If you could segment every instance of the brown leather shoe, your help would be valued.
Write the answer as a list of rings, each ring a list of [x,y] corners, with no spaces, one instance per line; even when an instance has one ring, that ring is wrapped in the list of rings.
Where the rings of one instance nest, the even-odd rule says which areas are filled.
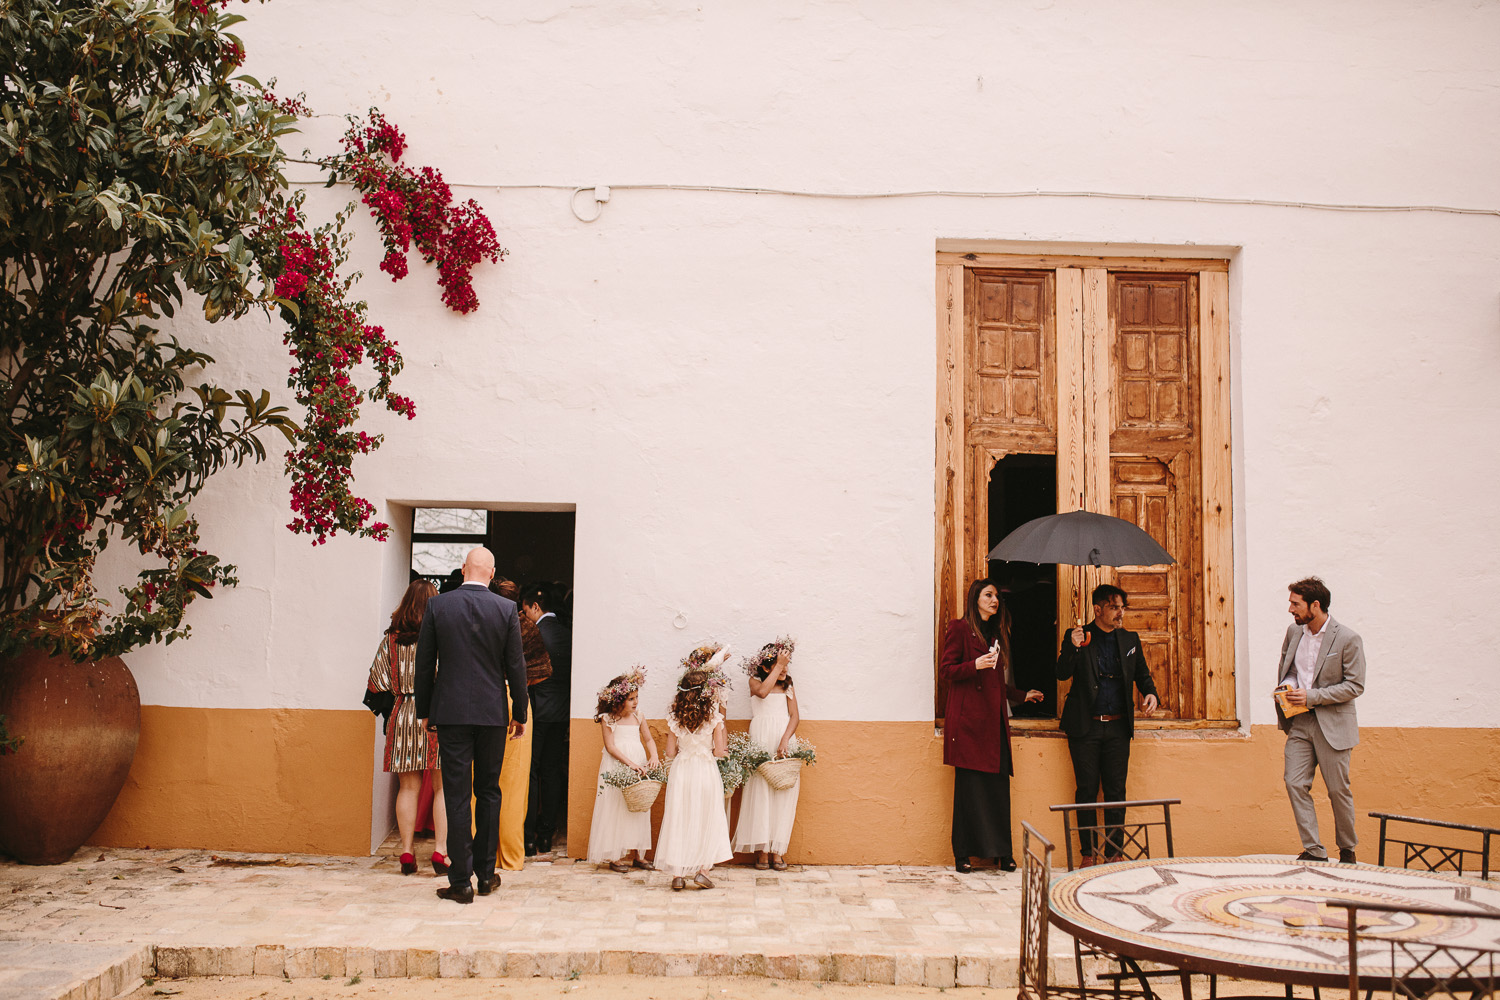
[[[473,887],[468,885],[460,886],[450,886],[435,890],[439,898],[462,904],[473,904],[475,894]]]
[[[1080,858],[1079,869],[1095,866],[1097,862],[1097,860],[1095,856],[1091,854],[1083,854]]]
[[[714,884],[707,876],[702,873],[698,873],[693,878],[693,883],[700,888],[705,889],[710,889],[714,888]]]

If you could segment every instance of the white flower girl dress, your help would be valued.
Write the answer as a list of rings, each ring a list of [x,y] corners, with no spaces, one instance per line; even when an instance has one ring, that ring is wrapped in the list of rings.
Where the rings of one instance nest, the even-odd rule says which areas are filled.
[[[676,877],[690,876],[717,863],[733,859],[724,806],[723,784],[713,751],[714,730],[723,720],[721,710],[716,707],[710,717],[696,731],[687,731],[674,719],[668,719],[668,726],[676,736],[678,753],[671,767],[665,793],[664,814],[654,861],[657,870]]]

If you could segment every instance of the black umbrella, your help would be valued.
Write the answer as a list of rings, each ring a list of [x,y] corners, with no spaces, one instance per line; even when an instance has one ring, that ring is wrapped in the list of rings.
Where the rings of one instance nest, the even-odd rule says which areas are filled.
[[[1040,517],[1027,522],[1012,531],[989,552],[989,560],[1021,561],[1043,564],[1051,563],[1080,566],[1149,566],[1175,563],[1175,559],[1148,534],[1131,522],[1111,516],[1081,510]]]

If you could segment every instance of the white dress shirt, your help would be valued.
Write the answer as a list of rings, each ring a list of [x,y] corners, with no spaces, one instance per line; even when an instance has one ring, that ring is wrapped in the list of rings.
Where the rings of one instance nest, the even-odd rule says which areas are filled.
[[[1322,628],[1315,633],[1308,624],[1303,626],[1303,633],[1294,656],[1294,662],[1298,687],[1304,690],[1310,689],[1315,679],[1322,646],[1331,618],[1325,618]]]

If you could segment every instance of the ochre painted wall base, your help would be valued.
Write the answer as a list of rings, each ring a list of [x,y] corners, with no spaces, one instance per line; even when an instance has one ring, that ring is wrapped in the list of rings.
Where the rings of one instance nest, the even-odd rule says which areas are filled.
[[[368,855],[370,840],[373,768],[373,716],[367,711],[205,709],[143,706],[141,739],[125,788],[90,844],[127,847],[175,847],[258,852]]]
[[[804,770],[797,821],[787,860],[810,864],[951,864],[952,769],[942,765],[942,743],[930,723],[803,721],[798,733],[817,745],[821,762]],[[1173,812],[1175,850],[1179,855],[1295,853],[1301,850],[1282,779],[1284,736],[1273,726],[1256,726],[1248,733],[1141,733],[1133,743],[1129,790],[1133,798],[1182,798]],[[1365,817],[1372,810],[1500,826],[1500,754],[1494,753],[1494,729],[1365,728],[1351,762],[1362,861],[1376,860],[1379,822]],[[1061,847],[1062,823],[1047,806],[1074,800],[1074,784],[1065,738],[1051,733],[1014,735],[1015,776],[1012,783],[1012,818],[1019,851],[1020,820],[1028,820]],[[597,723],[576,718],[572,723],[568,854],[585,857],[602,742]],[[1332,821],[1320,780],[1314,786],[1324,844],[1336,851]],[[665,747],[664,724],[652,723],[660,747]],[[661,799],[653,810],[653,830],[660,826]]]
[[[98,845],[363,855],[369,850],[374,721],[367,711],[190,709],[143,705],[141,742],[123,793],[91,842]],[[930,723],[806,721],[799,732],[819,748],[821,763],[803,772],[799,811],[788,860],[814,864],[949,864],[952,770],[941,763],[941,740]],[[1269,726],[1239,733],[1141,733],[1133,744],[1129,791],[1134,798],[1180,797],[1184,803],[1172,813],[1178,854],[1294,853],[1300,849],[1281,778],[1284,736]],[[1382,811],[1500,826],[1500,761],[1493,729],[1365,728],[1352,767],[1362,860],[1375,861],[1379,825],[1364,814]],[[1026,818],[1061,845],[1061,822],[1046,807],[1074,798],[1067,742],[1055,733],[1013,736],[1016,774],[1012,784],[1013,828]],[[585,856],[602,743],[597,722],[572,721],[568,850],[575,857]],[[1325,845],[1333,846],[1332,822],[1320,782],[1315,785]],[[652,723],[660,748],[665,746],[665,726]]]

